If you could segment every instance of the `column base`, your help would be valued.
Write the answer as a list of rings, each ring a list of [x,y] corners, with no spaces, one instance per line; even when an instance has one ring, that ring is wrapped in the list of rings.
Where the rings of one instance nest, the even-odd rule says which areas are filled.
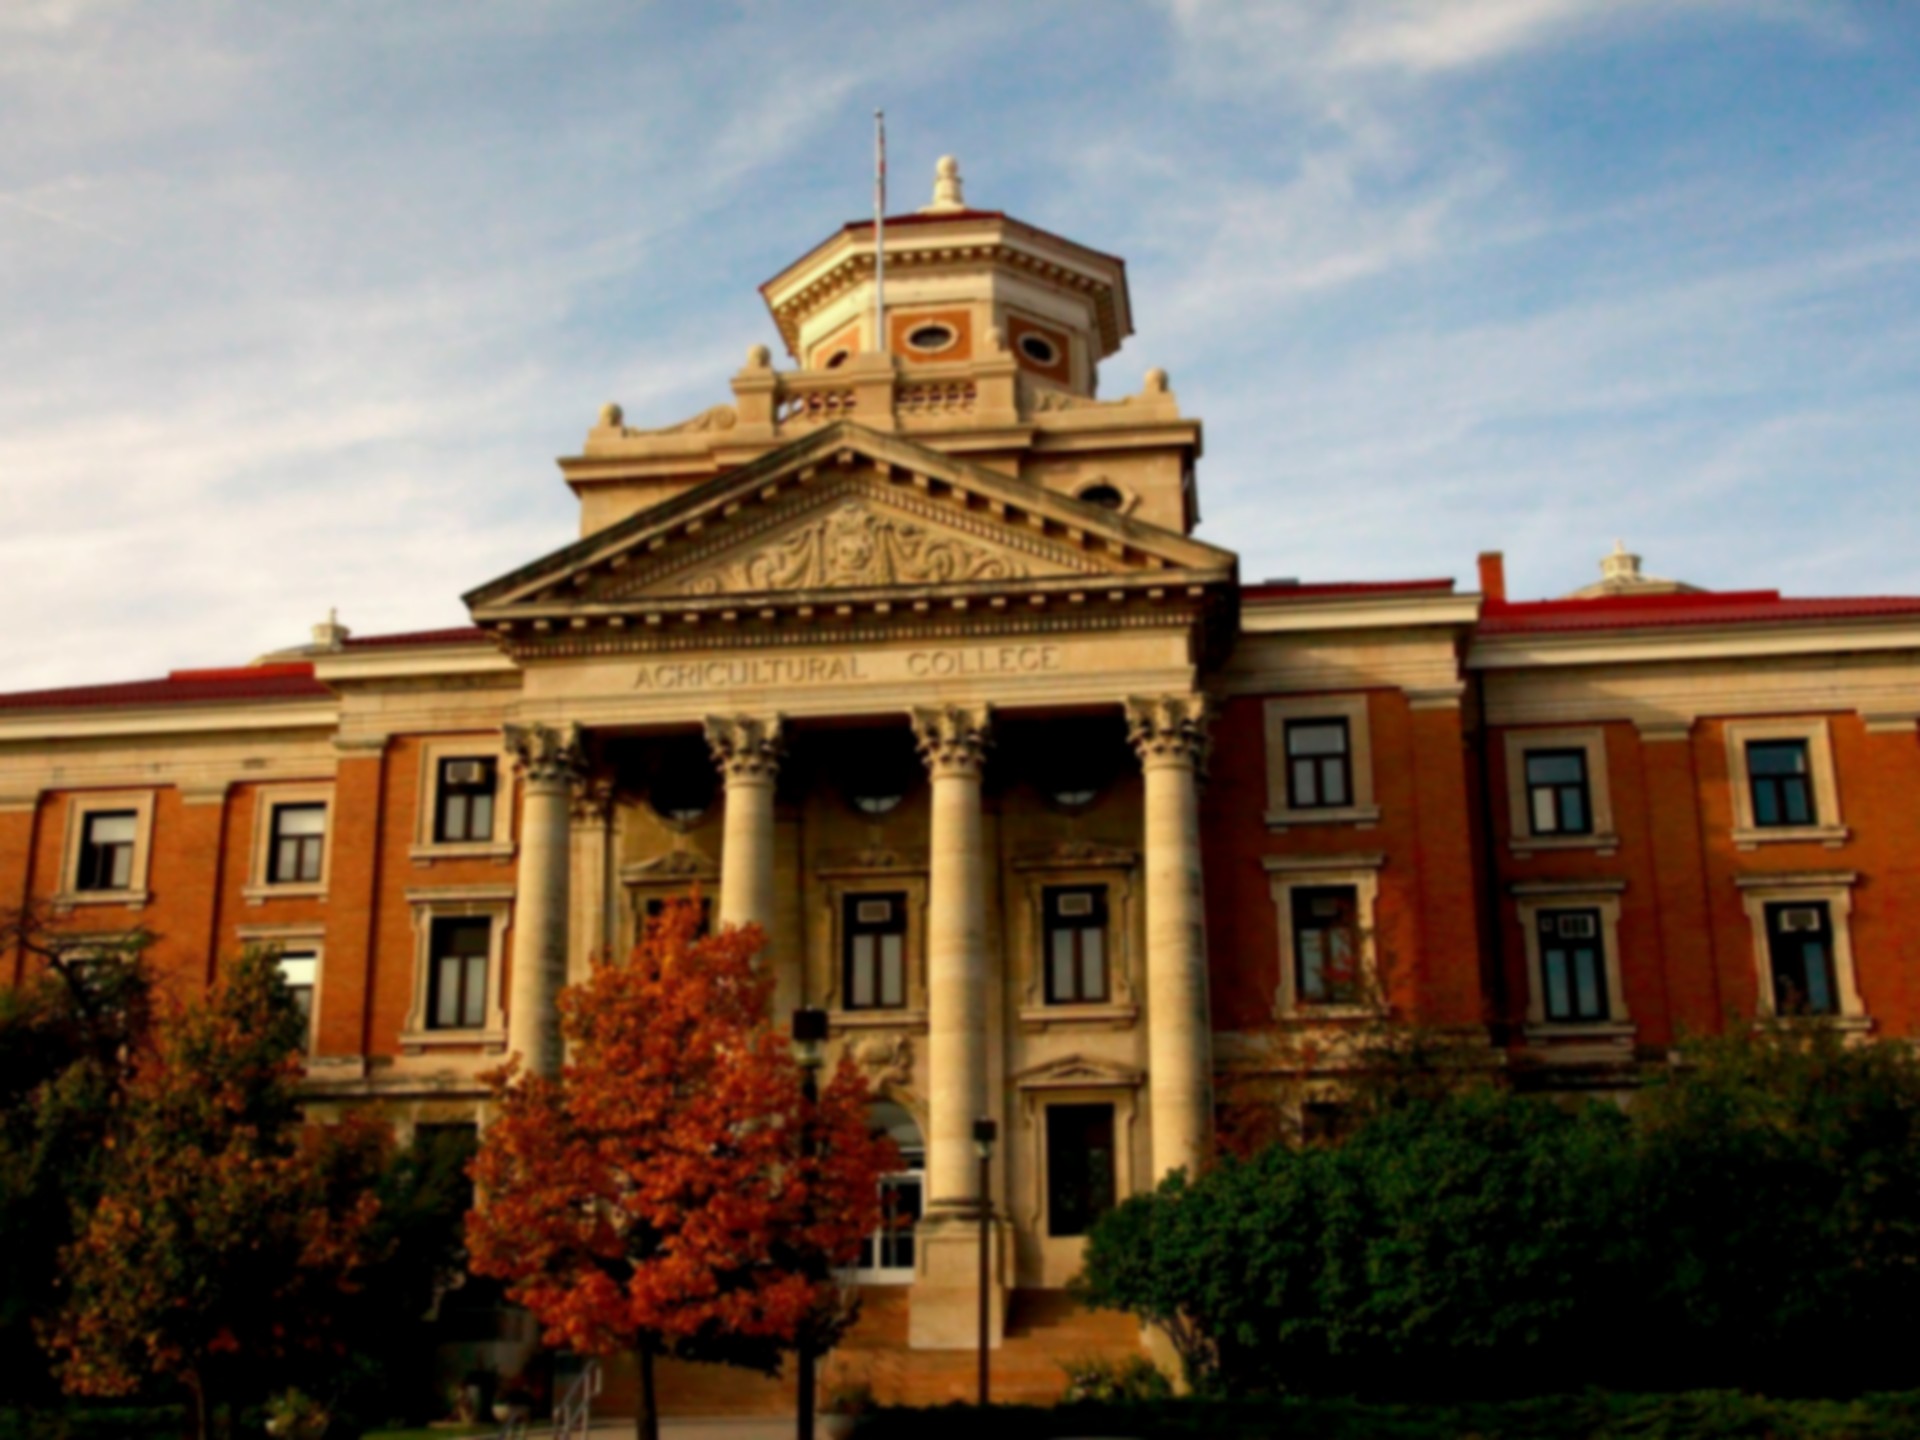
[[[922,1218],[916,1230],[916,1246],[920,1257],[909,1300],[909,1348],[919,1350],[976,1350],[979,1342],[979,1274],[980,1226],[977,1217],[960,1213],[935,1213]],[[1010,1226],[996,1219],[989,1228],[988,1348],[998,1348],[1004,1336],[1011,1240]]]

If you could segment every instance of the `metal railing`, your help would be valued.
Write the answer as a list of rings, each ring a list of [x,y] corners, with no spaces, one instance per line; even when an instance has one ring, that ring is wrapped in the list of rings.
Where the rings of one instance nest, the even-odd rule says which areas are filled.
[[[580,1373],[554,1407],[551,1434],[554,1440],[586,1440],[592,1427],[592,1401],[600,1394],[602,1382],[601,1366],[597,1359],[587,1358]],[[520,1417],[507,1422],[500,1432],[498,1440],[527,1440],[532,1432],[530,1419]]]

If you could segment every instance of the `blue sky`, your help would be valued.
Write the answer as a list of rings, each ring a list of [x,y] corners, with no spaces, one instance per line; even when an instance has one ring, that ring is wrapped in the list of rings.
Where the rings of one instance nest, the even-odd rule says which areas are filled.
[[[887,107],[896,209],[922,204],[938,154],[960,156],[970,198],[1128,258],[1138,333],[1103,372],[1113,394],[1158,364],[1206,428],[1203,536],[1239,549],[1248,578],[1471,577],[1477,550],[1504,548],[1515,593],[1555,595],[1587,582],[1616,535],[1646,555],[1649,571],[1717,587],[1776,586],[1799,594],[1920,592],[1920,6],[1871,0],[1358,0],[849,4],[5,0],[0,5],[0,607],[0,689],[28,688],[232,661],[300,640],[332,604],[358,633],[462,623],[459,593],[571,538],[575,508],[553,465],[612,399],[639,425],[671,423],[720,399],[748,344],[776,340],[754,287],[870,201],[870,111]]]

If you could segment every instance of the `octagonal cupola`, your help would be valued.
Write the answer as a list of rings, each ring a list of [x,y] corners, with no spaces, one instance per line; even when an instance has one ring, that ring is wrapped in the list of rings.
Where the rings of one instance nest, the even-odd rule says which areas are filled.
[[[1005,350],[1030,381],[1084,397],[1096,394],[1098,363],[1115,353],[1133,330],[1124,261],[1007,216],[967,205],[958,163],[949,155],[938,162],[932,202],[911,214],[886,217],[883,223],[885,346],[878,344],[874,221],[851,222],[760,287],[787,348],[804,370],[832,370],[884,347],[906,367],[966,364]]]

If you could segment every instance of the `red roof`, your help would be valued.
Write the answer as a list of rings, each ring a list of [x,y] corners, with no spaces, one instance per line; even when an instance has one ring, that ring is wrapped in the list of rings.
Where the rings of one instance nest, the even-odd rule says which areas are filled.
[[[1452,594],[1455,582],[1450,578],[1391,581],[1319,582],[1273,581],[1242,587],[1242,599],[1248,601],[1281,601],[1295,599],[1354,597],[1421,593]]]
[[[15,710],[95,708],[140,708],[177,704],[209,704],[325,698],[333,693],[313,677],[313,666],[305,661],[218,669],[177,670],[160,679],[0,694],[0,709]]]
[[[1514,603],[1488,600],[1483,609],[1480,632],[1489,635],[1521,633],[1799,623],[1920,616],[1920,597],[1783,598],[1776,590],[1728,592],[1684,592],[1650,595],[1620,595]]]
[[[477,627],[468,626],[442,629],[347,638],[344,643],[346,649],[393,647],[427,647],[488,642],[487,632]]]

